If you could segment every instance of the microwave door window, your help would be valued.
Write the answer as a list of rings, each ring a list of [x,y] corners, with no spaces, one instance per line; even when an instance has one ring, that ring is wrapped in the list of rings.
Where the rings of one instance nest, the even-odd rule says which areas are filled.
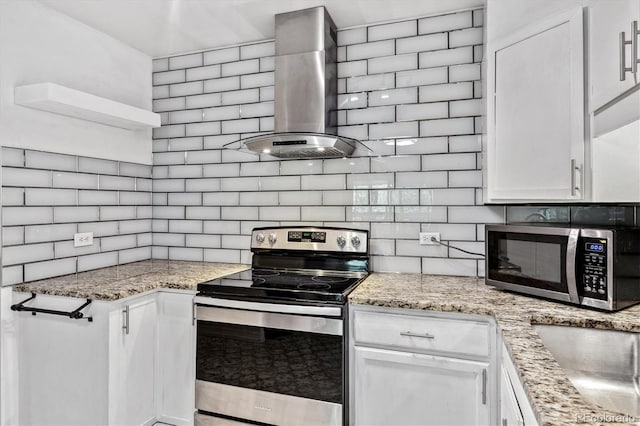
[[[498,255],[490,269],[491,278],[516,284],[562,292],[566,287],[565,278],[564,246],[561,242],[545,241],[536,241],[512,238],[500,238],[497,245]]]

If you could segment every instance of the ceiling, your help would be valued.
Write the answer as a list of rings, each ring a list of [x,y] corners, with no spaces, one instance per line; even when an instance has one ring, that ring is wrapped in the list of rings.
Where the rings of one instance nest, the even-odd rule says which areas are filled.
[[[360,25],[428,15],[483,5],[485,0],[38,0],[42,3],[105,33],[153,57],[158,57],[274,38],[274,14],[321,5],[325,5],[339,29]]]

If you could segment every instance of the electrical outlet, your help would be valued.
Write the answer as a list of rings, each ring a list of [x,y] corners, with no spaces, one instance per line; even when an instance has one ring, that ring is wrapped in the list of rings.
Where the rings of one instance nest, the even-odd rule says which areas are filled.
[[[84,233],[78,233],[74,234],[74,247],[78,247],[87,246],[93,245],[93,232],[88,232]]]
[[[438,244],[431,239],[434,239],[438,242],[440,241],[440,233],[438,232],[421,232],[419,235],[419,241],[421,245],[431,245]]]

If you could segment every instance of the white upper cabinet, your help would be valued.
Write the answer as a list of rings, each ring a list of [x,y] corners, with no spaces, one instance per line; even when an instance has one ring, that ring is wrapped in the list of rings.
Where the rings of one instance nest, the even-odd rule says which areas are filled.
[[[640,63],[636,62],[640,59],[640,24],[640,0],[592,0],[589,7],[590,79],[590,111],[597,111],[624,94],[638,84]]]
[[[578,201],[583,199],[584,141],[584,74],[583,9],[578,7],[532,23],[511,34],[489,42],[487,48],[487,102],[486,187],[487,201],[499,203],[549,201]]]

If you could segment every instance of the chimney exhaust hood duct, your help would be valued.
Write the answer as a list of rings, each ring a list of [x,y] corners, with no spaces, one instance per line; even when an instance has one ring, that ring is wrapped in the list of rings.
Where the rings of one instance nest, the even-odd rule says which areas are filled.
[[[368,150],[360,141],[337,135],[337,62],[336,27],[324,6],[279,14],[275,15],[275,81],[274,102],[275,106],[274,133],[255,136],[226,145],[225,147],[283,158],[317,158],[342,157],[351,155],[358,144]]]

